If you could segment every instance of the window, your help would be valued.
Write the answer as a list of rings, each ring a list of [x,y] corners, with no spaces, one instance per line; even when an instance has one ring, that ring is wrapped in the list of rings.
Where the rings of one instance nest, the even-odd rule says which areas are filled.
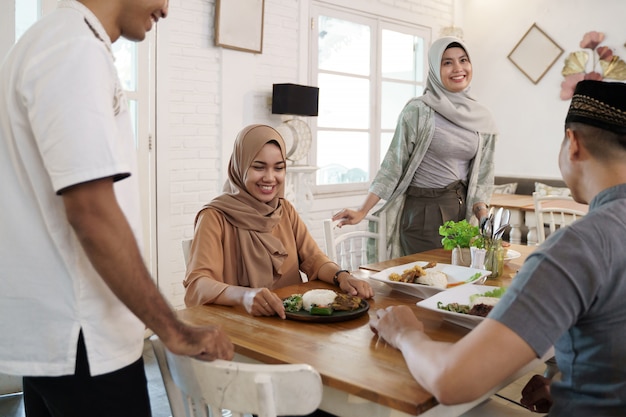
[[[409,99],[422,94],[426,76],[426,47],[429,42],[429,29],[342,11],[334,8],[321,7],[313,9],[311,57],[312,78],[320,89],[319,116],[313,120],[314,142],[314,163],[317,167],[317,192],[331,192],[366,189],[376,173],[393,135],[398,114]]]
[[[15,29],[14,38],[15,40],[19,39],[24,32],[39,18],[39,13],[41,9],[41,5],[39,0],[21,0],[15,2]]]
[[[136,149],[137,149],[141,207],[143,223],[143,249],[144,255],[152,271],[156,270],[155,242],[151,236],[155,236],[155,224],[156,208],[154,200],[155,196],[155,160],[152,153],[153,145],[154,119],[153,104],[150,98],[154,96],[151,92],[154,88],[154,67],[153,63],[154,29],[146,35],[146,40],[140,43],[129,41],[120,37],[112,46],[115,59],[115,63],[122,86],[128,100],[128,105],[134,128]]]

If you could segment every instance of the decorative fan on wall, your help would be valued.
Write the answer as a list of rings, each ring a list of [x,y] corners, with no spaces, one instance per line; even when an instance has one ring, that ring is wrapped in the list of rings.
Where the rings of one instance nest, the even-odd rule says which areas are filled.
[[[576,84],[580,81],[585,80],[599,80],[608,79],[620,81],[626,80],[626,63],[619,57],[613,54],[613,50],[606,46],[598,46],[605,38],[605,34],[601,32],[592,31],[585,34],[582,41],[580,43],[580,47],[588,50],[576,51],[569,54],[565,60],[565,64],[562,73],[565,78],[561,85],[560,99],[567,100],[572,98]],[[592,59],[591,70],[587,72],[590,59]]]

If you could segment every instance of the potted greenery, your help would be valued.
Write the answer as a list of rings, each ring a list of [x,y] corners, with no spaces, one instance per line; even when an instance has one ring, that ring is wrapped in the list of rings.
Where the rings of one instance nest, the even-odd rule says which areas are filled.
[[[443,248],[447,250],[452,250],[451,264],[469,266],[471,262],[470,247],[485,248],[485,243],[484,238],[480,232],[479,227],[471,225],[467,220],[462,220],[457,222],[453,221],[448,221],[439,227],[439,234],[443,236],[442,241]]]

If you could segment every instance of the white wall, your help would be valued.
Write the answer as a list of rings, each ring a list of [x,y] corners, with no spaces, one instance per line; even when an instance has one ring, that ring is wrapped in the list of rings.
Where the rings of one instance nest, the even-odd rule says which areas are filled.
[[[561,178],[557,163],[558,152],[563,136],[563,125],[569,102],[559,99],[564,61],[567,54],[581,49],[579,44],[585,33],[595,30],[607,34],[603,45],[614,48],[617,55],[626,59],[624,20],[626,13],[626,3],[622,0],[507,0],[465,0],[462,5],[462,25],[469,48],[474,67],[473,93],[494,112],[501,134],[496,150],[496,174],[505,176]],[[536,85],[517,69],[507,56],[534,22],[555,41],[565,52]]]
[[[157,43],[157,116],[156,150],[157,168],[157,199],[158,285],[176,308],[182,306],[184,268],[180,241],[193,235],[193,222],[196,212],[220,191],[235,136],[242,127],[251,123],[265,123],[276,126],[281,122],[278,116],[273,116],[268,105],[273,83],[293,82],[307,84],[309,18],[310,0],[265,0],[265,12],[263,54],[254,54],[215,47],[213,34],[214,0],[170,0],[170,16],[159,24]],[[338,0],[326,2],[386,16],[408,20],[423,25],[432,25],[435,35],[441,26],[450,24],[452,20],[453,0]],[[337,207],[357,204],[363,196],[352,196],[316,201],[312,219],[327,217]],[[312,232],[318,241],[323,242],[320,223]]]

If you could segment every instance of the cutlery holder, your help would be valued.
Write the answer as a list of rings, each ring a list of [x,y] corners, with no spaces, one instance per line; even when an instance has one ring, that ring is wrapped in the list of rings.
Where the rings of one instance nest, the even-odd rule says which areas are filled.
[[[485,268],[493,273],[490,276],[490,278],[496,278],[502,275],[504,266],[504,256],[505,252],[502,246],[502,239],[491,239],[486,242]]]

